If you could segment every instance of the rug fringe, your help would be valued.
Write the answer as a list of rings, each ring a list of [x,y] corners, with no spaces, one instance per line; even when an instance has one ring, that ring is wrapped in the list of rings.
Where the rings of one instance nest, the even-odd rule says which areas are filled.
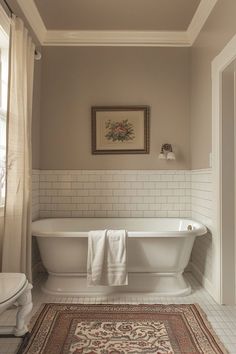
[[[207,317],[207,315],[197,302],[193,304],[195,306],[200,315],[204,321],[204,323],[208,329],[211,333],[217,344],[222,352],[222,354],[229,354],[229,352],[225,347],[219,338],[214,329],[209,321]]]

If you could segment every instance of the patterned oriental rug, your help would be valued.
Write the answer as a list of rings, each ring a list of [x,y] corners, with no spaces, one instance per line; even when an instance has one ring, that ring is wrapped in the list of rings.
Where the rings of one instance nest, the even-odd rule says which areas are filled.
[[[44,304],[39,314],[32,329],[30,338],[26,348],[20,353],[29,354],[137,354],[184,354],[217,354],[228,353],[219,341],[207,320],[205,315],[198,305],[115,305]]]

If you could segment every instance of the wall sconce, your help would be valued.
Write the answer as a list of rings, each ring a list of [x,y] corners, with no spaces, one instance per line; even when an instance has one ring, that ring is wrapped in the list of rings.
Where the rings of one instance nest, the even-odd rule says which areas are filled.
[[[175,160],[176,158],[172,148],[172,145],[168,143],[164,143],[166,144],[162,144],[161,149],[161,151],[158,157],[160,159]]]

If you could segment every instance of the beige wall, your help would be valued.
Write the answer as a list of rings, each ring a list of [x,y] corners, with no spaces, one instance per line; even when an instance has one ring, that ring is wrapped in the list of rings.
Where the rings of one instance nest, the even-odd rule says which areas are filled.
[[[215,56],[220,53],[223,48],[236,32],[236,22],[235,18],[236,10],[236,0],[218,0],[216,5],[206,23],[197,40],[191,50],[191,157],[193,169],[209,167],[209,154],[211,151],[211,106],[212,102],[211,97],[211,63]]]
[[[45,169],[184,169],[190,167],[189,118],[189,56],[190,50],[186,48],[159,48],[87,47],[44,47],[42,63],[41,126],[40,168]],[[138,105],[151,106],[151,137],[150,155],[121,155],[95,156],[91,154],[91,122],[90,111],[92,105]],[[170,162],[158,160],[158,156],[161,144],[166,142],[173,143],[177,156],[177,162]]]

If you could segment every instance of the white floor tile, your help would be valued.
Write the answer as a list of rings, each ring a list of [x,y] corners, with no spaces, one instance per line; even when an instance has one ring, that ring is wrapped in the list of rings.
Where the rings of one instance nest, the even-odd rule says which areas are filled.
[[[120,304],[129,303],[133,304],[148,303],[160,303],[164,304],[171,303],[197,303],[200,305],[207,315],[208,319],[222,342],[228,350],[230,354],[236,354],[236,306],[226,306],[218,305],[204,289],[202,288],[191,274],[187,274],[187,277],[192,287],[192,294],[185,297],[159,297],[152,295],[141,295],[140,297],[124,296],[116,295],[118,296],[86,297],[59,297],[47,295],[41,292],[40,287],[40,283],[36,284],[33,289],[33,299],[34,305],[32,313],[33,314],[38,310],[42,303],[56,302],[61,303],[116,303]],[[19,345],[19,339],[15,338],[0,338],[0,354],[15,354]],[[15,321],[15,309],[5,311],[0,317],[0,325],[14,325]]]

